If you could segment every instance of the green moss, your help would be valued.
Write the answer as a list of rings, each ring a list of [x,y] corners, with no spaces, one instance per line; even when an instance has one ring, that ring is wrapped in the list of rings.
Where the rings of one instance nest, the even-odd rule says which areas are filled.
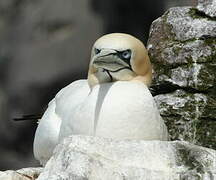
[[[212,36],[202,36],[200,39],[205,41],[203,42],[207,45],[211,46],[216,44],[216,37]]]
[[[203,165],[197,160],[195,155],[192,152],[191,154],[191,149],[188,149],[190,148],[183,146],[185,145],[178,145],[178,150],[177,155],[178,153],[178,158],[179,158],[177,163],[180,167],[183,163],[186,167],[187,165],[188,171],[192,170],[196,170],[199,173],[203,173],[206,171],[203,169]]]
[[[204,149],[202,149],[202,150],[195,146],[193,148],[190,144],[178,143],[180,144],[175,144],[177,145],[176,150],[177,148],[177,164],[178,166],[182,166],[183,165],[187,167],[187,172],[191,171],[191,172],[195,173],[194,175],[199,174],[197,173],[201,174],[205,173],[209,166],[210,168],[214,162],[211,160],[213,159],[210,153]],[[203,179],[199,176],[197,176],[198,179]],[[202,159],[201,161],[199,160]]]
[[[191,42],[193,42],[197,40],[197,38],[192,38],[182,41],[178,41],[184,44]]]
[[[191,8],[189,12],[189,15],[194,19],[207,19],[212,21],[216,21],[216,18],[215,17],[211,17],[207,15],[203,12],[202,12],[195,8]]]
[[[209,119],[201,119],[197,125],[197,133],[198,135],[197,138],[200,146],[201,144],[202,146],[214,149],[216,149],[216,145],[215,141],[216,137],[216,122],[213,118],[212,120],[208,118]]]
[[[172,25],[167,23],[167,19],[170,12],[169,10],[166,12],[165,13],[162,17],[163,23],[163,33],[167,34],[166,35],[164,41],[168,41],[173,40],[171,41],[175,40],[176,35],[175,35],[173,31],[172,32],[173,27]]]
[[[177,56],[182,48],[183,47],[176,46],[174,47],[172,48],[174,49],[172,49],[175,55]]]
[[[165,102],[160,104],[164,112],[162,115],[168,128],[172,140],[181,140],[183,139],[210,148],[216,149],[216,145],[215,141],[216,137],[216,103],[215,99],[216,93],[216,87],[213,86],[216,84],[216,73],[215,69],[216,57],[216,37],[211,35],[204,35],[198,38],[193,38],[182,41],[176,40],[172,30],[172,26],[166,22],[169,15],[169,11],[167,11],[161,18],[159,29],[162,37],[157,45],[159,46],[159,50],[152,50],[153,57],[150,54],[150,58],[154,64],[154,69],[156,73],[156,77],[154,83],[161,87],[160,92],[161,94],[163,89],[172,87],[174,92],[177,89],[182,89],[186,92],[182,94],[175,93],[177,97],[185,99],[187,101],[183,107],[173,108],[173,106]],[[172,51],[174,54],[173,58],[178,57],[184,52],[188,52],[187,48],[183,49],[186,44],[197,41],[199,42],[193,44],[200,43],[201,48],[206,49],[211,51],[210,55],[204,54],[200,57],[196,61],[201,67],[197,77],[198,81],[195,85],[193,73],[195,69],[194,68],[195,61],[192,57],[192,53],[187,54],[185,63],[175,63],[175,59],[171,62],[163,58],[166,57],[164,52]],[[171,86],[167,86],[166,78],[170,78],[171,74],[171,70],[180,66],[184,70],[190,73],[189,77],[185,77],[189,84],[185,87],[181,87],[171,84]],[[194,8],[191,8],[189,13],[192,18],[197,19],[205,19],[215,21],[216,19],[207,16],[203,13]],[[188,160],[188,165],[189,169],[193,169],[195,165],[189,163],[194,159],[186,159],[190,152],[180,152],[182,155],[182,159]],[[207,97],[207,103],[205,103],[202,98],[198,103],[195,99],[195,93],[201,93]],[[213,100],[211,102],[208,100],[211,95]],[[171,93],[171,91],[165,91],[165,93]],[[163,74],[166,77],[160,78]],[[198,170],[202,172],[202,168]]]
[[[216,76],[215,67],[213,67],[210,65],[206,63],[207,64],[203,64],[201,69],[200,70],[198,76],[198,80],[199,78],[200,83],[197,84],[198,88],[202,91],[208,91],[208,89],[213,87],[215,84],[215,80]]]
[[[149,57],[151,62],[153,63],[157,62],[157,58],[152,55],[150,54],[152,53],[149,53]]]
[[[208,103],[207,101],[206,106],[202,114],[202,119],[206,119],[208,121],[209,118],[211,121],[215,121],[216,123],[216,102],[215,95],[211,96],[210,92],[209,94]],[[216,131],[216,125],[215,127],[215,133]]]

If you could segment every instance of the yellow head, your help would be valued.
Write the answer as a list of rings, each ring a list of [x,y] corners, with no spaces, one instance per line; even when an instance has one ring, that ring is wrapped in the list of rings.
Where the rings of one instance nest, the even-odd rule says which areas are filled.
[[[142,42],[136,38],[130,35],[121,33],[114,33],[108,34],[103,36],[96,41],[92,49],[90,65],[89,64],[88,80],[90,87],[93,87],[94,85],[108,82],[121,81],[130,81],[137,80],[142,82],[148,86],[151,84],[152,76],[152,69],[148,54],[146,49]]]

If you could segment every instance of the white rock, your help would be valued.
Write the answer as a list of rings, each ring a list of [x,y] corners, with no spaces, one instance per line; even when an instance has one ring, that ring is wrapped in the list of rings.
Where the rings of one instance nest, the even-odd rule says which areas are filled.
[[[216,17],[216,0],[198,0],[198,7],[197,5],[198,10],[203,12],[207,15],[211,17]]]
[[[0,180],[34,180],[38,177],[42,170],[42,168],[22,168],[24,169],[16,170],[17,171],[12,170],[4,171],[0,171]]]
[[[210,21],[204,17],[200,18],[193,18],[191,14],[193,14],[193,9],[190,7],[173,7],[175,8],[170,8],[167,17],[167,24],[171,26],[172,28],[172,32],[174,36],[173,38],[178,41],[184,41],[188,40],[192,38],[199,38],[203,36],[204,35],[215,36],[216,34],[216,25],[215,21]]]
[[[121,141],[102,138],[98,137],[82,136],[72,136],[67,138],[60,144],[56,147],[53,157],[48,162],[44,170],[39,177],[38,180],[70,180],[68,179],[77,180],[124,180],[173,180],[188,179],[193,180],[199,176],[205,179],[216,178],[216,151],[187,143],[178,141],[173,142],[159,141],[145,141],[127,140]]]

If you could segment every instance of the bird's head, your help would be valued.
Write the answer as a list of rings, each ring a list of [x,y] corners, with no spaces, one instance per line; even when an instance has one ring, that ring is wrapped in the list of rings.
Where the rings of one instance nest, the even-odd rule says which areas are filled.
[[[91,59],[89,67],[88,78],[89,85],[92,87],[97,84],[119,81],[130,81],[137,80],[142,82],[148,86],[150,85],[152,78],[152,70],[151,65],[147,51],[145,47],[141,41],[134,37],[130,35],[121,33],[114,33],[108,34],[103,36],[96,41],[92,49]]]

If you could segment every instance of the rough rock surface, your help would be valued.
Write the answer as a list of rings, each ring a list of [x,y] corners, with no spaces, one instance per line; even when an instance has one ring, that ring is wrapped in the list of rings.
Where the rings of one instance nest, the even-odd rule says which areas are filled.
[[[215,10],[216,4],[216,0],[198,0],[198,7],[197,5],[198,10],[203,12],[207,15],[211,17],[216,17],[216,8]]]
[[[39,177],[38,180],[61,180],[65,179],[82,180],[92,179],[93,180],[130,180],[135,180],[139,179],[146,180],[177,180],[188,179],[192,180],[200,177],[209,180],[216,177],[216,151],[187,143],[178,141],[173,142],[159,141],[136,141],[130,140],[119,141],[97,137],[83,136],[72,136],[65,139],[55,150],[54,156],[48,162],[44,170]]]
[[[12,170],[4,171],[0,171],[0,180],[35,180],[39,175],[42,171],[42,168],[25,168],[23,169],[18,170],[14,171]]]
[[[161,114],[166,122],[172,140],[183,140],[216,149],[216,86],[215,88],[216,80],[216,19],[209,17],[199,11],[198,9],[189,7],[176,7],[168,10],[164,15],[153,22],[151,28],[147,47],[148,47],[150,57],[153,63],[155,72],[154,77],[153,90],[154,88],[156,96],[155,98],[160,109]],[[216,5],[214,5],[214,9],[216,9]]]

